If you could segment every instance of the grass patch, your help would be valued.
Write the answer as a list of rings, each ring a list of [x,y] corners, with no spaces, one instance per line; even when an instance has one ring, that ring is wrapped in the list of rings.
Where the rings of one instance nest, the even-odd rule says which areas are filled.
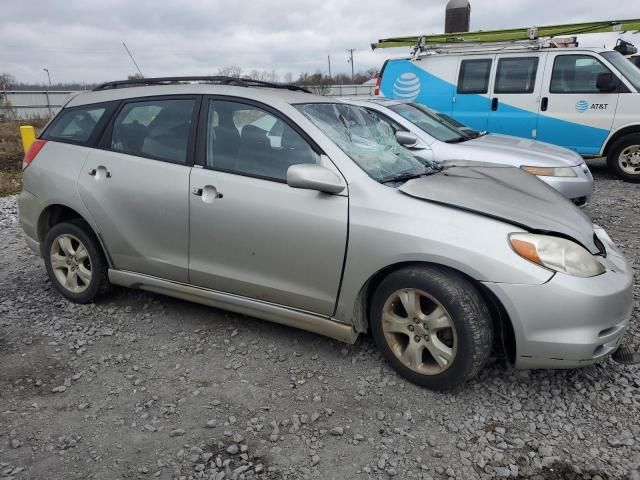
[[[11,170],[0,170],[0,197],[14,195],[20,192],[21,188],[22,171],[18,169]]]

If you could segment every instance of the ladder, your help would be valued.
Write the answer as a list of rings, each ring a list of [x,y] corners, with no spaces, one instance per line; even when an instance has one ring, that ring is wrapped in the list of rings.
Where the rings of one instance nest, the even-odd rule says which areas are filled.
[[[419,52],[434,46],[488,43],[521,42],[526,41],[537,42],[542,38],[561,36],[569,36],[583,34],[636,31],[634,33],[640,32],[640,19],[629,19],[625,20],[614,20],[606,21],[522,28],[441,34],[390,38],[381,39],[371,45],[372,49],[381,48],[404,47],[415,47]]]

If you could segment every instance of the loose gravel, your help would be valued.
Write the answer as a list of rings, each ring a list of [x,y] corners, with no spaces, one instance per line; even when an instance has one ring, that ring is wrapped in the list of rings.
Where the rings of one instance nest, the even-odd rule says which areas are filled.
[[[369,337],[363,337],[353,346],[259,320],[140,291],[118,289],[97,304],[81,306],[64,301],[52,288],[41,261],[25,247],[17,220],[16,198],[0,198],[0,479],[86,479],[143,478],[180,479],[389,479],[563,478],[572,479],[640,479],[640,367],[623,366],[610,360],[598,365],[570,371],[517,371],[505,365],[491,365],[477,378],[454,392],[436,393],[413,386],[397,376],[381,358]],[[597,190],[588,212],[613,237],[637,271],[640,267],[640,186],[611,179],[600,160],[590,165],[597,180]],[[636,282],[634,323],[628,335],[628,342],[640,347],[639,312],[640,286]]]

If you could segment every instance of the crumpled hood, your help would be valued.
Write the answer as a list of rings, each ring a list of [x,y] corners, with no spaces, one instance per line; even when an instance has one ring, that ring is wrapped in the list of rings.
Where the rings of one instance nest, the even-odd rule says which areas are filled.
[[[469,211],[489,217],[498,219],[530,231],[541,233],[553,233],[573,239],[594,254],[601,253],[594,241],[594,231],[592,222],[584,213],[555,190],[534,176],[527,173],[518,168],[495,164],[463,161],[448,161],[443,163],[444,169],[438,173],[408,181],[399,187],[400,191],[413,197]]]
[[[459,149],[455,152],[462,158],[470,160],[482,160],[491,159],[496,162],[518,166],[523,165],[556,167],[561,166],[575,166],[584,163],[583,159],[576,153],[565,148],[534,140],[502,135],[489,134],[455,145]],[[517,165],[512,160],[518,160]]]

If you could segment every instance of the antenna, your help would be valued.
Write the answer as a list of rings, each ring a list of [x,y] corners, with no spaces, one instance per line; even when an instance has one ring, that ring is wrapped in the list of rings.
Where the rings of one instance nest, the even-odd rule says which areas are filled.
[[[144,76],[139,67],[133,56],[127,46],[125,42],[123,41],[122,43],[124,48],[131,59],[132,61],[142,78],[144,78]]]

